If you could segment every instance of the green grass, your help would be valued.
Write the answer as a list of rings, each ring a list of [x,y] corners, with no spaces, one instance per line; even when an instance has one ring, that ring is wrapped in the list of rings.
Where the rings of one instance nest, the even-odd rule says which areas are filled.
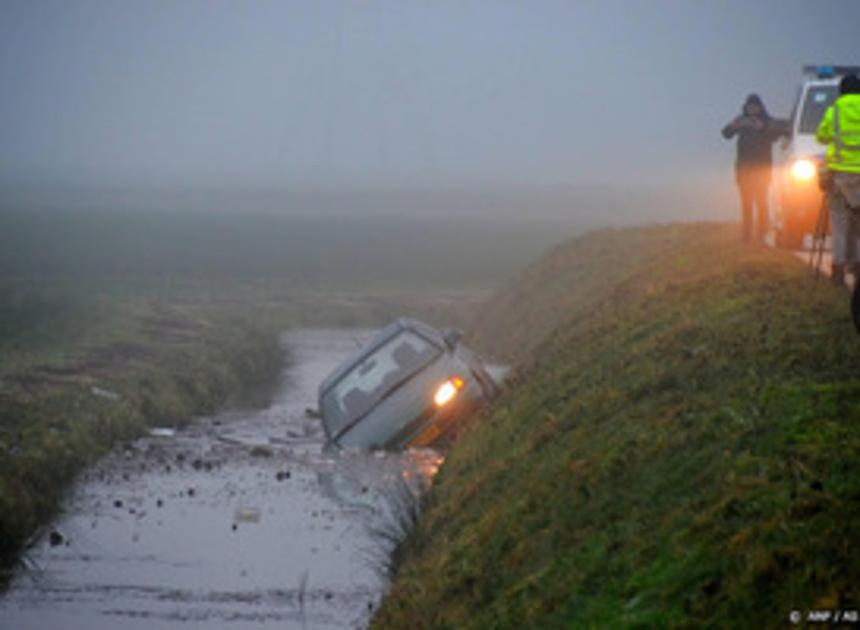
[[[860,346],[849,319],[847,294],[821,283],[815,287],[802,264],[785,254],[740,244],[736,228],[714,224],[597,232],[572,241],[537,263],[492,301],[479,320],[487,328],[473,337],[479,345],[519,362],[510,385],[498,403],[466,428],[442,467],[416,531],[398,551],[397,577],[373,624],[377,627],[504,628],[537,627],[782,627],[793,609],[860,606],[860,565],[856,563],[860,504],[860,385],[856,368]]]
[[[215,311],[202,305],[181,305],[151,294],[135,295],[116,287],[98,291],[82,287],[56,286],[51,283],[6,283],[0,316],[0,538],[0,568],[9,569],[31,537],[56,511],[64,492],[79,471],[109,450],[116,442],[134,438],[153,424],[181,425],[197,414],[211,412],[260,382],[271,382],[282,360],[275,338],[276,328],[271,320],[247,318],[235,309]],[[96,395],[101,390],[111,394]]]

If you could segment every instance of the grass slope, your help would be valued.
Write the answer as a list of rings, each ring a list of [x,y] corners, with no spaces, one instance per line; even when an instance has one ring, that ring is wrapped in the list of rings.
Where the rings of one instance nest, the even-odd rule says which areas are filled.
[[[0,585],[34,531],[56,512],[64,491],[79,471],[106,452],[114,443],[136,437],[150,425],[182,425],[195,414],[209,412],[262,381],[270,383],[282,359],[271,322],[250,319],[235,312],[212,312],[200,307],[180,307],[162,300],[111,293],[76,294],[62,290],[4,285],[0,320],[0,550]]]
[[[518,358],[521,364],[502,400],[465,430],[442,467],[417,529],[399,550],[397,577],[373,624],[377,627],[517,628],[522,627],[782,627],[793,609],[860,606],[860,520],[860,382],[856,373],[860,345],[849,321],[846,292],[812,282],[804,266],[787,255],[739,243],[737,229],[728,226],[690,225],[594,233],[556,249],[498,297],[484,313],[483,346],[497,342],[503,356]]]

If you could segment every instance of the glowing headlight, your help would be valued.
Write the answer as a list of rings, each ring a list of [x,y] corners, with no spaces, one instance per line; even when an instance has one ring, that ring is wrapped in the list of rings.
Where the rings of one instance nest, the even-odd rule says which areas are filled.
[[[463,388],[465,383],[461,377],[454,376],[441,384],[437,389],[434,396],[434,402],[436,406],[441,407],[447,404],[455,397],[459,390]]]
[[[806,159],[797,159],[791,166],[791,173],[794,179],[805,182],[814,178],[817,173],[817,166],[812,160]]]

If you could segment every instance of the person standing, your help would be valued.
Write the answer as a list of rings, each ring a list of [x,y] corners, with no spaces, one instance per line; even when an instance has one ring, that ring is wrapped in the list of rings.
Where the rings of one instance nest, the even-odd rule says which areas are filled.
[[[768,193],[771,179],[772,157],[772,145],[779,137],[788,135],[788,125],[786,121],[774,119],[768,113],[760,97],[756,94],[749,94],[742,108],[742,113],[726,125],[721,132],[725,139],[737,138],[736,180],[740,192],[743,235],[744,241],[750,241],[753,235],[754,207],[758,214],[755,224],[755,235],[757,240],[762,240],[769,229]]]
[[[829,174],[826,194],[832,229],[832,279],[834,284],[843,286],[846,266],[850,265],[855,277],[855,283],[860,275],[860,261],[857,242],[860,207],[860,79],[855,75],[846,75],[840,82],[840,95],[825,113],[818,127],[816,137],[819,143],[827,145],[826,164]]]

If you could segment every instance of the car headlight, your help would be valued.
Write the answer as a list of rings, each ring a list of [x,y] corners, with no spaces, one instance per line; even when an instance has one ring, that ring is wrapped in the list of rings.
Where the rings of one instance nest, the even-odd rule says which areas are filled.
[[[456,397],[457,393],[466,385],[463,379],[457,376],[453,376],[441,384],[436,390],[434,397],[434,403],[439,407],[443,407]]]
[[[807,182],[813,179],[817,173],[817,165],[812,159],[802,158],[793,162],[790,169],[791,174],[794,179],[801,182]]]

